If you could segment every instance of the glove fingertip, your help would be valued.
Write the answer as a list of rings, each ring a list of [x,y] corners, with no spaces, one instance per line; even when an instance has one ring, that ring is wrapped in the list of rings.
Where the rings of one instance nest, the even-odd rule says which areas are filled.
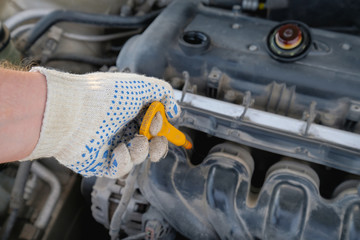
[[[166,156],[168,151],[168,140],[166,139],[167,138],[163,136],[161,137],[156,137],[152,138],[149,144],[150,149],[149,152],[149,156],[151,161],[154,162],[158,162],[158,161]]]
[[[163,120],[161,115],[160,112],[157,112],[151,122],[150,128],[149,129],[150,133],[152,136],[156,136],[159,132],[161,129],[163,124]]]
[[[131,161],[131,157],[128,149],[124,143],[121,143],[123,144],[119,144],[115,149],[114,148],[113,155],[109,164],[107,174],[105,176],[112,178],[118,178],[123,176],[129,173],[135,164]]]
[[[177,102],[174,100],[173,100],[169,102],[171,103],[165,105],[165,109],[167,117],[170,119],[175,119],[179,117],[181,113],[181,109]]]
[[[138,135],[132,139],[128,144],[128,147],[132,162],[135,164],[138,164],[144,161],[147,157],[149,153],[149,142],[147,138],[145,136],[141,135]]]

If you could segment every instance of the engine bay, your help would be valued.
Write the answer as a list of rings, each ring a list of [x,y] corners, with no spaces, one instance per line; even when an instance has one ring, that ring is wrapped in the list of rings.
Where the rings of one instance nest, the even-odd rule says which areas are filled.
[[[34,1],[34,6],[21,0],[2,4],[0,57],[9,61],[38,65],[74,73],[103,72],[130,72],[165,79],[175,90],[175,97],[182,109],[181,117],[172,123],[184,132],[195,147],[189,151],[170,144],[167,156],[158,163],[145,162],[135,167],[127,177],[122,179],[96,178],[82,178],[57,163],[55,159],[42,159],[26,167],[18,163],[0,166],[0,227],[3,239],[111,239],[131,239],[360,239],[360,79],[359,2],[349,1],[226,0],[132,0],[85,4],[81,1],[73,4],[56,1]],[[24,180],[24,198],[20,213],[13,225],[11,233],[6,233],[11,211],[12,193],[20,170],[28,172],[29,178]]]

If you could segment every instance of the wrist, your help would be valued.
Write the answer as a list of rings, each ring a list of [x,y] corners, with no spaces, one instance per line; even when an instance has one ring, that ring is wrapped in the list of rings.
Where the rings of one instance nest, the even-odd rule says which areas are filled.
[[[29,94],[28,101],[23,103],[26,107],[24,111],[28,117],[22,125],[24,129],[23,133],[24,137],[28,136],[28,144],[25,144],[29,147],[24,146],[24,153],[22,157],[23,158],[29,155],[35,148],[39,140],[42,123],[44,115],[45,108],[47,96],[47,86],[45,77],[39,73],[32,73],[28,73],[26,89],[25,88],[26,93],[24,94]]]
[[[22,72],[2,69],[0,72],[0,130],[1,134],[0,141],[0,153],[1,151],[0,162],[5,161],[13,161],[21,159],[25,157],[31,153],[35,147],[39,139],[46,99],[46,81],[43,75],[36,73]]]

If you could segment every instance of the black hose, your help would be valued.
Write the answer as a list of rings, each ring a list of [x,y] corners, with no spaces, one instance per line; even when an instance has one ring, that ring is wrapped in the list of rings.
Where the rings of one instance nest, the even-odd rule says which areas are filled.
[[[122,197],[113,215],[110,223],[109,234],[111,236],[111,240],[117,240],[121,225],[121,221],[122,217],[125,212],[133,194],[135,190],[135,185],[137,177],[138,174],[140,170],[141,164],[140,164],[135,166],[135,167],[132,171],[127,178]]]
[[[2,240],[6,240],[9,239],[10,234],[14,225],[15,225],[16,219],[17,219],[18,211],[17,209],[13,209],[10,213],[10,214],[7,219],[2,230],[1,237]]]
[[[59,22],[68,22],[88,24],[101,26],[105,27],[118,28],[131,29],[136,28],[143,27],[149,24],[152,20],[156,18],[160,11],[155,11],[148,14],[142,16],[128,17],[123,17],[114,15],[96,14],[73,11],[65,10],[59,10],[51,13],[45,16],[39,20],[32,30],[25,46],[24,51],[29,50],[34,43],[47,31],[50,27]]]
[[[109,66],[117,64],[116,63],[116,57],[106,58],[102,58],[90,56],[81,56],[70,54],[58,54],[56,55],[50,56],[46,61],[46,62],[55,61],[71,61],[85,63],[97,66],[101,66],[105,65]]]
[[[213,6],[223,8],[231,9],[234,5],[242,5],[242,0],[208,0],[204,3],[211,6]]]
[[[11,194],[10,211],[11,209],[10,214],[5,223],[1,233],[2,240],[5,240],[9,238],[12,229],[16,221],[17,216],[20,208],[22,207],[23,201],[23,196],[26,183],[30,170],[32,161],[27,161],[25,162],[20,163],[15,180],[15,181]]]

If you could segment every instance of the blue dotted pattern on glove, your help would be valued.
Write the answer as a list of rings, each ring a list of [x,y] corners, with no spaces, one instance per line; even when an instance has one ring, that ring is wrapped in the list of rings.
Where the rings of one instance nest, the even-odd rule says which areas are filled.
[[[134,134],[138,132],[139,127],[135,121],[132,121],[139,113],[144,106],[148,106],[152,101],[160,101],[165,105],[167,116],[171,118],[178,114],[178,110],[170,90],[159,84],[143,81],[115,81],[113,97],[109,105],[107,116],[99,127],[95,133],[95,138],[90,140],[86,146],[84,151],[81,156],[82,159],[69,166],[73,171],[80,173],[85,176],[111,176],[116,174],[119,159],[115,159],[113,152],[114,148],[122,142],[126,143],[133,138]],[[101,151],[104,147],[108,149],[99,156]],[[101,157],[100,161],[96,160]]]

